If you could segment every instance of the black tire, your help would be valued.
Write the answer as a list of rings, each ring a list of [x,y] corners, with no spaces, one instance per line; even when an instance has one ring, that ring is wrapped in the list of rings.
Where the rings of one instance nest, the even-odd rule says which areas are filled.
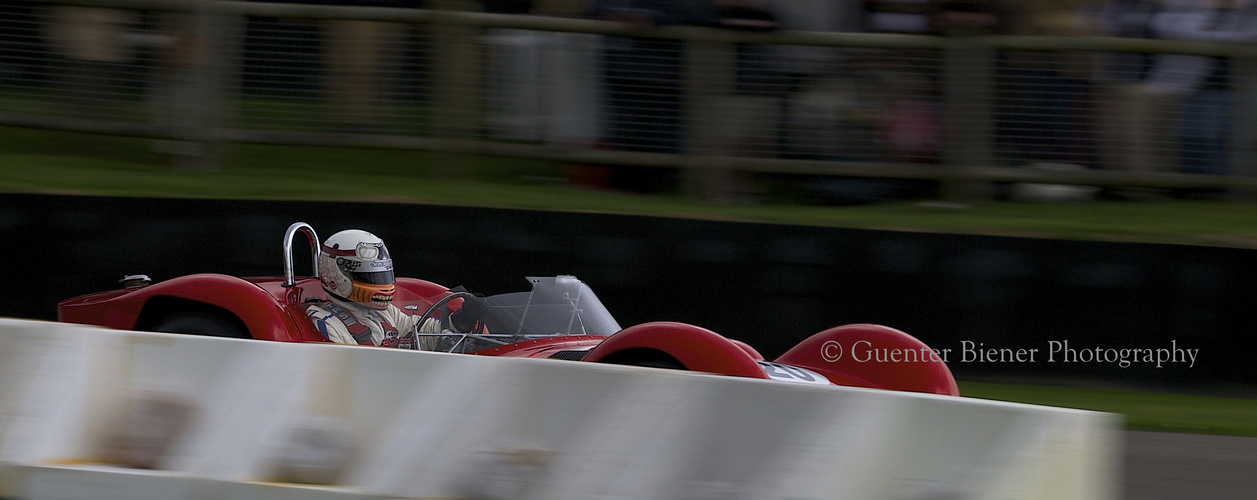
[[[648,359],[625,363],[629,365],[635,366],[675,370],[687,370],[687,368],[679,362],[669,357],[665,358]]]
[[[641,349],[629,349],[631,350],[614,353],[601,360],[601,363],[635,366],[665,369],[680,370],[688,370],[688,368],[671,356],[661,352],[653,350]]]
[[[246,328],[237,321],[223,314],[209,311],[193,310],[175,312],[155,324],[152,330],[156,332],[177,333],[201,336],[247,339],[252,338]]]

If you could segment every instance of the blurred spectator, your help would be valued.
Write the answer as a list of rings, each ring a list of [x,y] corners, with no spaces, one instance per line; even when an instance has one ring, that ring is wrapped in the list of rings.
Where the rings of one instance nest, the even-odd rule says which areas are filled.
[[[778,45],[735,44],[735,53],[733,94],[722,105],[727,109],[728,131],[725,140],[728,154],[751,156],[775,156],[778,150],[788,102],[786,96],[798,91],[801,79],[789,64],[789,54],[781,52]],[[730,2],[716,0],[713,4],[716,8],[717,25],[736,30],[766,32],[778,29],[780,24],[775,13],[769,10],[764,1]]]
[[[151,88],[148,97],[152,115],[157,126],[171,135],[171,139],[154,141],[152,150],[168,158],[169,163],[176,168],[203,169],[216,169],[218,151],[209,144],[208,131],[219,125],[225,108],[223,89],[226,83],[223,78],[225,65],[220,59],[236,52],[237,48],[218,46],[223,43],[233,44],[239,37],[236,32],[239,20],[233,17],[217,15],[193,8],[189,11],[155,12],[153,20],[159,34],[144,38],[144,44],[157,50]]]
[[[403,58],[406,40],[409,35],[408,25],[400,23],[339,19],[327,20],[323,28],[325,63],[325,89],[335,117],[340,123],[343,130],[349,132],[371,132],[379,129],[382,117],[390,108],[389,102],[397,89],[399,73],[397,61]],[[418,8],[423,0],[329,0],[331,4],[370,7]]]
[[[912,64],[902,64],[908,60],[901,51],[892,51],[793,45],[748,45],[739,47],[736,91],[728,111],[733,114],[736,154],[756,156],[827,161],[877,161],[885,158],[877,148],[886,144],[880,126],[894,122],[897,131],[906,131],[910,112],[895,114],[895,120],[881,120],[892,114],[884,112],[905,87],[916,88],[922,82]],[[784,197],[798,203],[847,204],[873,201],[887,195],[893,184],[877,179],[803,175],[780,176],[761,174],[762,196]],[[765,0],[757,5],[782,31],[850,32],[862,30],[866,16],[865,0]],[[919,106],[932,118],[934,102]]]
[[[767,9],[767,0],[711,0],[711,4],[715,9],[715,20],[717,27],[737,30],[757,32],[770,31],[778,27],[776,16]]]
[[[866,31],[878,33],[897,33],[926,34],[932,32],[934,2],[906,0],[865,0],[866,15],[865,26]]]
[[[1095,96],[1095,114],[1103,168],[1113,170],[1136,171],[1165,171],[1170,169],[1172,159],[1162,148],[1170,142],[1170,124],[1173,120],[1175,103],[1170,95],[1146,84],[1157,55],[1143,53],[1109,53],[1100,55]],[[1151,20],[1160,11],[1163,0],[1109,0],[1095,12],[1094,19],[1101,34],[1108,36],[1135,38],[1155,38]]]
[[[864,5],[866,15],[865,24],[866,31],[873,32],[946,35],[987,34],[999,31],[1006,20],[1004,11],[1006,0],[865,0]]]
[[[146,96],[156,129],[169,134],[171,140],[158,140],[153,143],[154,151],[169,158],[173,166],[187,168],[214,167],[216,161],[205,147],[206,131],[212,128],[222,111],[221,81],[216,79],[224,74],[222,67],[214,65],[213,55],[221,51],[211,46],[213,33],[219,41],[238,39],[223,18],[196,9],[191,3],[188,11],[164,11],[152,14],[149,18],[156,33],[140,30],[142,18],[139,12],[90,7],[56,6],[51,9],[48,37],[70,62],[67,72],[68,100],[82,111],[100,118],[117,118],[106,115],[121,101],[126,67],[142,48],[156,51],[151,83]]]
[[[1232,96],[1230,62],[1227,58],[1169,54],[1105,54],[1099,80],[1104,86],[1099,98],[1101,133],[1106,146],[1105,168],[1140,171],[1224,174],[1228,171]],[[1098,11],[1097,19],[1107,35],[1212,42],[1250,42],[1257,36],[1257,11],[1252,0],[1112,0]]]
[[[850,98],[856,85],[851,74],[843,70],[850,58],[848,49],[788,45],[755,45],[754,61],[764,68],[763,77],[750,79],[744,70],[739,73],[738,94],[780,103],[773,107],[776,116],[770,119],[756,120],[763,124],[773,124],[773,154],[778,157],[808,159],[865,159],[852,156],[860,146],[850,141],[864,142],[868,136],[849,129],[854,126],[849,118],[853,108],[863,107],[859,99]],[[789,31],[837,32],[859,30],[861,19],[858,3],[846,0],[766,0],[762,7],[776,22],[779,29]]]
[[[683,141],[682,108],[683,44],[677,40],[613,36],[604,39],[603,67],[607,106],[606,145],[611,148],[628,151],[677,154],[682,152]],[[589,14],[596,18],[622,23],[634,29],[643,31],[670,25],[707,25],[713,20],[713,12],[706,0],[592,0]],[[613,187],[632,192],[651,193],[670,192],[676,190],[676,172],[672,169],[640,167],[620,167],[611,170],[609,182]]]
[[[997,157],[1003,165],[1022,166],[1044,163],[1066,164],[1093,167],[1096,162],[1093,126],[1090,117],[1092,59],[1089,54],[1060,51],[1000,51],[996,77],[997,127]],[[999,26],[1003,33],[1022,36],[1058,36],[1062,37],[1094,35],[1094,26],[1082,8],[1088,0],[1021,0],[1006,3]]]
[[[49,22],[45,29],[45,36],[53,47],[64,59],[65,87],[67,100],[85,114],[96,115],[105,112],[104,107],[118,99],[120,91],[118,77],[122,65],[133,57],[133,48],[128,40],[128,33],[139,23],[137,12],[105,8],[72,6],[52,6],[49,11]]]
[[[899,162],[914,162],[933,163],[940,161],[942,145],[942,120],[939,53],[931,51],[911,51],[898,50],[872,59],[871,64],[880,78],[882,92],[880,115],[877,120],[878,138],[883,150],[882,159]],[[1000,33],[1006,26],[1008,18],[1003,1],[977,0],[866,0],[864,4],[866,32],[932,35],[978,35]]]
[[[981,35],[1001,33],[1008,29],[1009,11],[1008,0],[938,0],[933,20],[931,27],[934,33],[941,35]]]
[[[1149,83],[1160,92],[1170,93],[1182,99],[1177,126],[1179,146],[1179,170],[1183,172],[1222,175],[1228,172],[1232,96],[1230,84],[1231,66],[1229,58],[1176,55],[1159,55]],[[1171,0],[1151,19],[1152,29],[1158,37],[1166,39],[1218,42],[1248,42],[1257,38],[1257,4],[1251,0]]]

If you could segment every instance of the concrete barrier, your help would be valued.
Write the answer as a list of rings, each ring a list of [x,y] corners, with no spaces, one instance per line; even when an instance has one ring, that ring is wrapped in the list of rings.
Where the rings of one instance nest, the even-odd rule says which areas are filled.
[[[809,386],[672,371],[547,360],[493,358],[349,346],[273,343],[118,331],[36,321],[0,320],[0,497],[36,500],[66,499],[343,498],[546,498],[702,499],[754,497],[813,499],[868,498],[923,499],[939,498],[1118,499],[1118,421],[1113,415],[970,399],[847,388]]]

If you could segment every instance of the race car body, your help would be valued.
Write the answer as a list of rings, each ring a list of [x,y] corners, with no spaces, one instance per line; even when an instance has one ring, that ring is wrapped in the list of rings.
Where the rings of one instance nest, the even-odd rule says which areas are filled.
[[[766,360],[751,346],[697,326],[678,322],[652,322],[622,328],[586,283],[572,276],[528,277],[530,290],[484,297],[489,308],[470,331],[455,332],[448,319],[471,294],[419,279],[397,278],[393,304],[406,313],[421,316],[416,325],[430,319],[443,322],[440,333],[407,332],[401,346],[473,355],[542,358],[680,369],[785,382],[859,387],[958,395],[956,383],[945,363],[925,344],[903,332],[885,326],[864,324],[839,326],[811,336],[773,361]],[[124,288],[66,299],[58,304],[58,320],[120,329],[194,334],[288,342],[329,342],[308,312],[328,305],[329,299],[318,276],[297,279],[292,268],[292,243],[295,235],[305,233],[316,257],[320,245],[312,227],[296,222],[284,236],[285,276],[241,278],[219,274],[193,274],[151,284],[143,275],[127,276]]]

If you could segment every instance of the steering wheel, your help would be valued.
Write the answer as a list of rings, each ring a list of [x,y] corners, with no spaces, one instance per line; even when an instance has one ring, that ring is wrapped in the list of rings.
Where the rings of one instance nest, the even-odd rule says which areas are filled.
[[[418,330],[427,320],[431,319],[436,312],[444,307],[451,301],[457,298],[475,298],[475,295],[469,292],[453,292],[448,295],[439,299],[430,306],[423,314],[415,324],[415,341],[412,345],[412,349],[419,350],[419,334]],[[444,326],[452,328],[452,324],[449,320],[448,314],[443,320]]]

